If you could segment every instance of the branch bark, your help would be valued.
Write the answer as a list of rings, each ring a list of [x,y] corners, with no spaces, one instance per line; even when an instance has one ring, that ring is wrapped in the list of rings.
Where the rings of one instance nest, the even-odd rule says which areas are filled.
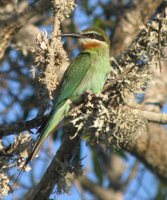
[[[155,174],[162,180],[166,182],[167,182],[167,136],[167,132],[164,127],[161,127],[155,124],[151,123],[150,123],[148,127],[148,131],[141,135],[135,143],[132,142],[125,146],[122,144],[123,149],[129,152],[138,158],[142,162]]]
[[[5,125],[1,125],[0,128],[0,138],[2,138],[2,137],[17,133],[18,134],[23,131],[27,130],[40,126],[47,118],[47,116],[41,116],[43,117],[38,117],[28,121],[20,121],[14,124]]]
[[[114,45],[111,51],[111,55],[115,56],[119,54],[121,54],[119,53],[128,47],[128,46],[132,41],[137,33],[138,30],[140,25],[146,23],[146,22],[155,11],[162,2],[161,0],[154,1],[152,0],[138,0],[134,3],[135,5],[130,9],[132,10],[128,10],[118,19],[120,19],[118,23],[117,22],[117,27],[115,28],[115,32],[113,37],[112,40],[113,45]]]
[[[0,40],[0,60],[3,58],[5,51],[13,37],[18,30],[25,25],[28,20],[38,13],[40,13],[47,9],[51,6],[51,1],[44,0],[40,0],[34,5],[29,7],[21,13],[17,13],[13,16],[7,20],[3,21],[1,21],[1,25]]]
[[[159,113],[147,111],[144,111],[136,109],[132,109],[132,112],[135,113],[139,114],[144,117],[147,121],[161,124],[167,124],[167,114],[163,113]]]
[[[79,179],[79,181],[82,187],[86,190],[87,190],[97,197],[98,199],[103,200],[123,200],[123,193],[119,192],[120,191],[115,191],[112,189],[105,189],[100,186],[96,183],[92,181],[85,176],[81,176]]]
[[[24,199],[27,200],[34,200],[38,199],[43,200],[49,199],[49,197],[53,190],[56,183],[57,183],[58,185],[62,178],[63,180],[67,174],[67,173],[71,173],[70,167],[68,163],[69,163],[69,161],[74,154],[74,153],[77,149],[78,142],[80,138],[80,135],[78,135],[78,136],[71,140],[69,137],[64,138],[64,141],[63,141],[61,146],[57,152],[50,165],[43,176],[39,183],[34,187],[32,191],[27,194]],[[66,174],[65,172],[66,170]]]

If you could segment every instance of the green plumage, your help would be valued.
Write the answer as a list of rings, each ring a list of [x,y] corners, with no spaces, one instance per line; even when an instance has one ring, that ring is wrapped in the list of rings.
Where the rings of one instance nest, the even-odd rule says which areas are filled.
[[[88,48],[82,51],[71,63],[69,67],[65,73],[63,78],[58,88],[57,94],[54,103],[54,105],[47,121],[40,131],[40,135],[39,135],[31,153],[25,163],[24,167],[34,158],[41,146],[49,135],[52,133],[54,133],[57,127],[62,120],[68,113],[70,110],[70,106],[71,102],[75,100],[87,90],[91,90],[94,93],[100,93],[103,87],[111,68],[110,69],[109,55],[109,51],[108,38],[105,33],[101,30],[98,32],[99,29],[90,29],[90,28],[80,33],[81,35],[91,31],[97,32],[99,34],[103,33],[105,40],[104,42],[99,42],[99,46],[95,48]],[[93,40],[97,43],[98,41]],[[90,42],[90,37],[89,40]],[[107,42],[106,40],[107,37]]]

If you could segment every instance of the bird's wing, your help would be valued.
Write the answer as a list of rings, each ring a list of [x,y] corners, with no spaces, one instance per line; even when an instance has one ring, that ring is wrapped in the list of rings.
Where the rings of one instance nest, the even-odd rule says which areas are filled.
[[[82,52],[73,60],[68,68],[65,73],[60,83],[56,92],[54,104],[52,109],[48,117],[48,121],[47,119],[38,130],[39,134],[40,133],[39,137],[42,137],[43,133],[44,135],[44,130],[46,129],[48,125],[55,124],[55,123],[51,121],[54,120],[54,116],[57,111],[62,105],[65,100],[71,97],[73,93],[82,80],[85,76],[89,69],[91,65],[90,56],[90,54],[86,52]]]
[[[74,59],[65,73],[62,81],[59,86],[56,97],[55,102],[55,106],[65,100],[71,97],[73,93],[87,73],[91,66],[90,55],[88,52],[82,52]]]
[[[48,120],[45,121],[39,129],[38,132],[40,133],[39,137],[42,137],[46,128],[50,125],[52,124],[52,125],[56,123],[52,122],[54,120],[54,116],[57,111],[62,105],[65,100],[70,99],[70,98],[75,90],[83,79],[90,68],[91,64],[90,58],[90,54],[87,52],[82,52],[73,60],[63,76],[62,80],[59,85],[57,90],[55,99],[53,107],[48,117]]]

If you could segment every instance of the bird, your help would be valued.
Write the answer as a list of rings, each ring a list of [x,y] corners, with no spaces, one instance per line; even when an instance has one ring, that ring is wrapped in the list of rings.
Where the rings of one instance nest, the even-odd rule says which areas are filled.
[[[71,108],[71,104],[76,100],[83,94],[88,90],[95,94],[97,94],[101,92],[104,85],[111,70],[110,61],[110,41],[108,36],[105,31],[98,27],[90,27],[78,33],[68,33],[59,35],[62,37],[69,37],[78,38],[81,49],[82,49],[78,56],[71,62],[69,66],[65,72],[63,77],[58,87],[52,109],[50,113],[47,121],[40,127],[39,131],[39,135],[30,153],[23,166],[23,170],[28,165],[30,161],[34,159],[38,152],[41,147],[49,135],[55,133],[56,129],[65,116],[67,116]]]

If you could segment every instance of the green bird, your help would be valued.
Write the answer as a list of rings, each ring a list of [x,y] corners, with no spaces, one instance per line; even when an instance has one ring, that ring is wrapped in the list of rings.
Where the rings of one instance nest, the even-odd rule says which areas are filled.
[[[65,73],[59,85],[53,107],[46,123],[39,129],[40,134],[38,137],[32,150],[23,167],[23,170],[27,165],[36,155],[41,147],[48,136],[56,131],[56,129],[65,116],[67,116],[70,110],[71,103],[82,95],[86,90],[90,90],[94,93],[100,93],[108,76],[111,69],[110,64],[109,52],[110,48],[110,41],[106,33],[101,29],[97,27],[92,28],[87,28],[79,33],[65,34],[60,35],[63,37],[73,37],[78,38],[82,49],[82,51],[71,63]]]

